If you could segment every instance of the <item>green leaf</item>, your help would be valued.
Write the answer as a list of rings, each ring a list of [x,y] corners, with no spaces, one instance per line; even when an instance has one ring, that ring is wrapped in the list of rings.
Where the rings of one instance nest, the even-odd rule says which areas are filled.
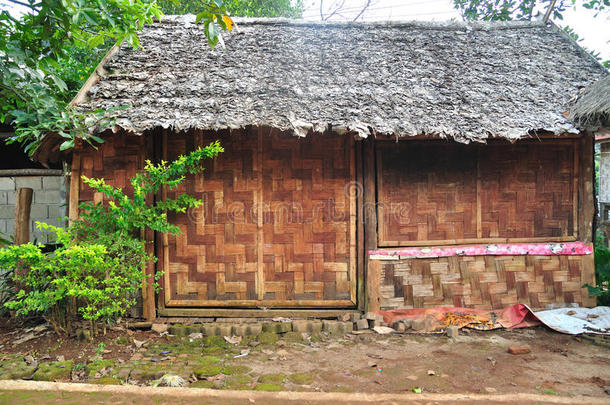
[[[71,140],[67,140],[63,142],[60,146],[60,150],[62,151],[73,148],[74,146],[74,141],[72,138]]]

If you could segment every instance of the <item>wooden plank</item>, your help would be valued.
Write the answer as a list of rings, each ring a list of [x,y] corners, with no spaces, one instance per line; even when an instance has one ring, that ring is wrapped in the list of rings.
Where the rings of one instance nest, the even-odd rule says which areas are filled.
[[[372,312],[380,310],[381,306],[380,289],[381,277],[380,266],[380,262],[376,260],[369,260],[368,263],[367,286],[366,284],[367,292],[367,301],[366,312]]]
[[[265,284],[264,265],[263,261],[264,255],[263,212],[263,136],[263,128],[259,127],[257,131],[257,141],[256,166],[254,170],[257,179],[258,185],[256,192],[254,193],[255,197],[254,203],[256,207],[257,217],[257,238],[256,236],[257,260],[256,289],[258,300],[263,300],[265,292]]]
[[[153,287],[155,270],[155,263],[151,261],[147,265],[143,270],[146,277],[143,281],[142,290],[143,313],[142,314],[143,318],[149,321],[156,318],[155,291]],[[151,228],[147,228],[142,232],[142,236],[146,243],[146,251],[149,255],[153,255],[155,252],[154,239],[155,241],[155,233]],[[147,159],[154,159],[154,135],[147,137],[146,150],[141,151]],[[147,204],[153,204],[154,200],[154,196],[147,196]]]
[[[481,177],[479,159],[481,152],[481,148],[480,144],[477,148],[477,155],[476,174],[477,178],[476,185],[476,218],[477,236],[478,240],[482,238],[482,220],[481,197]]]
[[[355,162],[356,164],[356,182],[357,192],[356,196],[357,204],[356,230],[357,236],[357,262],[356,266],[357,272],[357,308],[364,311],[365,303],[365,275],[364,271],[365,265],[364,226],[363,213],[363,172],[362,149],[363,141],[356,142]]]
[[[587,243],[591,243],[594,239],[593,233],[595,212],[596,208],[593,184],[594,180],[594,152],[593,135],[587,131],[580,141],[581,159],[581,204],[579,208],[581,215],[579,227],[580,231],[580,241]]]
[[[6,169],[0,170],[0,177],[7,177],[30,176],[60,176],[64,173],[62,169],[33,169]]]
[[[71,222],[79,218],[79,202],[80,186],[81,164],[81,155],[80,148],[76,147],[73,153],[73,155],[70,179],[69,211],[69,221]]]
[[[164,274],[163,279],[163,291],[165,306],[171,300],[170,281],[169,241],[169,237],[168,233],[163,233],[162,236]],[[168,129],[163,129],[162,137],[161,154],[164,161],[168,161],[168,153],[167,149],[168,141]],[[168,187],[163,187],[161,193],[162,201],[166,201],[167,197]]]
[[[167,308],[159,311],[159,315],[165,317],[208,317],[247,318],[251,317],[256,318],[267,318],[282,317],[291,318],[296,315],[303,318],[334,318],[344,314],[357,313],[358,311],[351,309],[301,309],[297,312],[293,309],[268,309],[270,310],[254,309],[200,308]]]
[[[381,246],[387,238],[385,223],[384,219],[385,217],[385,204],[389,203],[383,199],[384,193],[384,183],[382,178],[383,168],[383,159],[381,155],[382,149],[380,148],[376,148],[376,159],[371,166],[375,172],[376,185],[376,192],[379,197],[374,199],[376,208],[376,213],[379,220],[377,223],[377,244]],[[366,179],[366,172],[365,177]]]
[[[479,238],[460,239],[409,241],[405,240],[399,241],[385,241],[379,244],[380,247],[387,247],[430,246],[440,246],[462,244],[478,244],[501,243],[525,243],[530,242],[534,243],[547,242],[569,242],[578,240],[577,236],[561,236],[557,237],[545,237],[523,238]]]
[[[14,219],[14,244],[16,245],[27,244],[30,240],[30,216],[33,193],[33,188],[18,188],[17,191]]]
[[[356,183],[355,140],[352,136],[348,139],[349,149],[350,170],[349,189],[349,205],[350,203],[349,214],[350,242],[349,257],[349,276],[348,281],[350,284],[350,296],[353,303],[357,305],[357,252],[357,224],[356,226],[357,218],[357,193],[358,183]]]
[[[580,171],[580,180],[581,185],[580,190],[579,223],[578,227],[579,231],[579,239],[585,243],[593,243],[594,239],[596,208],[594,189],[594,138],[593,134],[586,131],[580,141],[580,156],[581,160]],[[582,269],[581,284],[588,283],[591,285],[595,285],[595,271],[594,256],[590,255],[585,258]],[[596,305],[596,301],[595,297],[590,297],[586,288],[581,289],[583,305],[588,307],[592,307]]]
[[[163,238],[163,232],[154,232],[154,249],[157,259],[154,270],[156,274],[164,270],[164,265],[165,261],[164,257]],[[154,132],[153,145],[153,159],[155,163],[160,163],[163,157],[162,145],[163,143],[163,129],[160,129]],[[164,294],[160,293],[161,294],[155,294],[156,298],[156,309],[163,309],[165,306],[165,299]],[[164,281],[164,277],[160,277],[158,281],[160,291],[163,291]],[[161,188],[155,196],[156,201],[161,201],[163,191]]]
[[[184,306],[226,307],[236,307],[269,308],[278,307],[282,308],[297,307],[308,308],[321,307],[325,308],[334,307],[353,307],[353,302],[350,300],[275,300],[231,300],[224,301],[218,300],[195,300],[181,299],[179,300],[168,300],[167,306],[179,307]]]
[[[579,186],[579,176],[581,172],[580,168],[579,168],[581,148],[581,141],[577,142],[574,142],[574,162],[573,189],[573,226],[572,235],[577,236],[578,234],[578,222],[579,224],[578,216]]]
[[[375,168],[375,141],[373,137],[369,137],[363,143],[363,154],[364,206],[364,224],[365,266],[365,275],[366,291],[365,310],[369,311],[378,306],[379,289],[379,275],[372,261],[368,259],[368,251],[376,249],[378,240],[377,231],[376,192],[376,188],[375,179],[376,175]]]

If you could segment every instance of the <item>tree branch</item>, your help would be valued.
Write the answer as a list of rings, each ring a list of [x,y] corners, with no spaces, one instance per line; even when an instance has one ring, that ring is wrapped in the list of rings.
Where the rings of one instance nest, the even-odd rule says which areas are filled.
[[[546,24],[547,23],[554,8],[556,3],[556,0],[552,0],[543,18],[543,22]]]
[[[7,1],[10,3],[11,3],[23,6],[29,8],[33,10],[38,11],[38,6],[39,8],[40,4],[39,2],[37,5],[34,5],[17,0],[5,0]]]
[[[367,2],[356,17],[353,20],[354,22],[358,20],[370,5],[371,4],[371,0],[367,0]]]

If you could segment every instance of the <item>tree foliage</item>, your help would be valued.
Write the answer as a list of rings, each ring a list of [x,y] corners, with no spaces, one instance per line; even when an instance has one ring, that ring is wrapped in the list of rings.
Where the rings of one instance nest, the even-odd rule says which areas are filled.
[[[75,137],[91,141],[88,130],[92,125],[107,126],[112,124],[105,111],[97,111],[86,116],[79,115],[67,105],[102,57],[111,46],[124,41],[134,47],[140,46],[138,33],[145,25],[162,18],[162,11],[155,0],[7,0],[4,2],[23,7],[29,11],[20,17],[13,16],[7,8],[0,11],[0,122],[12,123],[16,129],[16,135],[8,142],[20,142],[27,152],[32,152],[45,133],[56,133],[66,138],[62,148],[73,147]],[[222,0],[206,0],[200,2],[200,22],[205,25],[209,43],[213,46],[219,41],[221,31],[232,27]]]
[[[610,7],[610,0],[504,0],[454,0],[454,7],[459,10],[465,20],[503,21],[516,20],[532,20],[538,11],[545,12],[552,3],[553,7],[551,16],[555,19],[562,20],[563,14],[568,7],[580,5],[585,8],[594,10],[598,13]]]
[[[454,6],[461,14],[463,19],[469,21],[479,20],[488,21],[503,21],[518,20],[527,21],[537,18],[537,13],[543,13],[550,11],[549,18],[556,20],[563,20],[564,12],[570,7],[581,7],[594,11],[596,17],[600,12],[605,12],[610,9],[610,0],[454,0]],[[562,28],[566,33],[576,41],[583,40],[576,34],[572,28],[567,25]],[[592,56],[601,61],[599,52],[589,50]],[[601,63],[608,69],[610,69],[610,60],[606,60]],[[548,7],[552,7],[551,11]]]
[[[184,212],[188,209],[200,206],[203,202],[188,194],[181,194],[175,198],[156,202],[153,198],[162,187],[175,188],[183,182],[188,174],[200,173],[203,169],[202,161],[216,156],[224,150],[217,141],[205,147],[200,148],[171,162],[147,163],[142,173],[137,174],[129,180],[133,190],[132,196],[125,194],[123,190],[109,185],[102,179],[90,179],[83,176],[83,181],[106,198],[106,204],[86,202],[80,205],[80,218],[64,229],[41,223],[38,226],[56,233],[60,248],[54,252],[44,253],[42,245],[28,244],[9,246],[0,250],[0,268],[14,276],[13,280],[23,287],[3,305],[23,316],[32,313],[43,315],[59,333],[72,334],[75,320],[83,319],[90,322],[92,335],[96,334],[96,322],[100,321],[105,325],[113,319],[124,314],[136,302],[135,298],[144,281],[154,283],[141,270],[155,258],[147,252],[145,243],[140,237],[147,228],[164,233],[180,234],[180,228],[168,222],[166,212]],[[162,270],[154,276],[161,276]]]
[[[234,16],[257,17],[283,17],[296,18],[301,17],[303,9],[303,0],[294,1],[290,0],[227,0],[223,2],[229,15]],[[202,7],[206,2],[206,0],[158,0],[157,3],[161,9],[165,14],[175,14],[179,15],[186,14],[197,14],[202,11]]]

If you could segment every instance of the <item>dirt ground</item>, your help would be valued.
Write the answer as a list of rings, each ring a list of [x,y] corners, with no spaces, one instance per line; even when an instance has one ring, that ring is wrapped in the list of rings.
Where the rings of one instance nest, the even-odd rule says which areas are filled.
[[[426,393],[477,393],[496,394],[527,393],[564,396],[584,395],[610,399],[610,351],[607,347],[594,345],[585,339],[560,334],[541,327],[510,331],[463,331],[454,339],[439,335],[394,334],[380,335],[373,333],[353,334],[337,337],[319,335],[296,339],[282,339],[245,338],[237,344],[226,343],[222,337],[186,338],[163,336],[150,331],[111,330],[106,336],[90,344],[60,337],[49,331],[36,338],[21,344],[14,344],[28,329],[11,330],[6,326],[0,329],[0,377],[2,365],[12,367],[12,362],[23,362],[23,357],[29,355],[39,364],[63,360],[74,360],[71,372],[64,373],[57,380],[106,384],[156,385],[164,374],[177,374],[191,387],[246,390],[393,393],[419,392]],[[508,346],[525,346],[532,348],[529,354],[515,355],[507,353]]]

